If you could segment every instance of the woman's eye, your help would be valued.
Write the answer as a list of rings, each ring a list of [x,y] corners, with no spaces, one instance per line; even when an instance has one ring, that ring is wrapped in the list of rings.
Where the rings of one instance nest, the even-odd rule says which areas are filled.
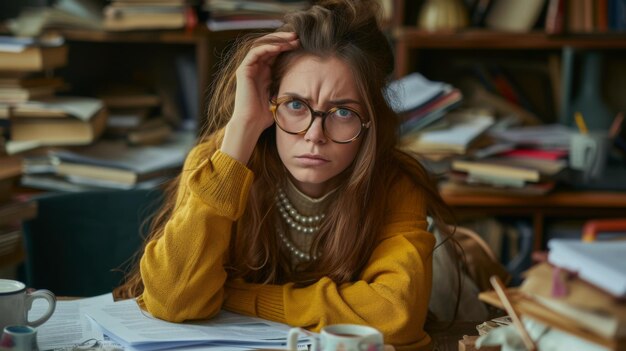
[[[305,106],[304,105],[302,102],[295,100],[294,101],[290,101],[287,105],[290,109],[297,110],[301,109]]]
[[[341,118],[350,118],[354,116],[354,114],[351,110],[340,108],[334,114]]]

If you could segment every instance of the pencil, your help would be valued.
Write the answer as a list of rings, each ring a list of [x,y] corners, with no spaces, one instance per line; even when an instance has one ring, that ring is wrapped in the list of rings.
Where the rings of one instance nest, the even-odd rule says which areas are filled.
[[[536,351],[537,347],[532,339],[529,335],[518,316],[513,307],[505,292],[504,287],[501,281],[496,275],[490,277],[490,282],[498,296],[503,306],[508,314],[511,318],[515,327],[518,331],[526,347],[530,351]]]
[[[582,134],[587,134],[588,132],[588,130],[582,114],[583,113],[577,112],[575,114],[575,121],[579,130]]]

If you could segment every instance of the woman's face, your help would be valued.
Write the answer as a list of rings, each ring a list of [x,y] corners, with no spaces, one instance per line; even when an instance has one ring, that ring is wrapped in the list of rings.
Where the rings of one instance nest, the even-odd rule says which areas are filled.
[[[276,125],[276,142],[279,155],[283,163],[289,172],[293,182],[300,191],[312,197],[320,197],[335,187],[338,182],[337,176],[351,165],[360,147],[362,136],[347,144],[340,144],[333,141],[324,134],[321,117],[316,117],[306,134],[294,135],[285,132]],[[277,99],[286,96],[296,97],[307,103],[315,111],[327,111],[334,107],[339,106],[351,108],[364,117],[365,107],[362,103],[356,89],[354,76],[348,66],[340,60],[334,57],[322,59],[311,55],[306,55],[295,58],[291,63],[280,84]],[[306,107],[299,104],[299,108]]]

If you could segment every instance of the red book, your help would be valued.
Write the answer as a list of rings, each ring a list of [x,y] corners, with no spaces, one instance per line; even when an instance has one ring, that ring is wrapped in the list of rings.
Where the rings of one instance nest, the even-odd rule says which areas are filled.
[[[512,149],[514,150],[505,151],[501,156],[512,157],[520,157],[541,159],[548,160],[557,160],[565,157],[569,154],[567,150],[553,150],[531,149]]]

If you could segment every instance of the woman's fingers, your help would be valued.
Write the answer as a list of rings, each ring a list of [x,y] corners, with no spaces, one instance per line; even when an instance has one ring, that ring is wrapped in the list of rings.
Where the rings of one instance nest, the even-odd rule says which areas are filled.
[[[276,32],[264,36],[256,40],[256,46],[251,49],[243,60],[242,65],[251,65],[257,62],[262,61],[268,58],[273,57],[284,51],[291,50],[295,48],[300,44],[296,34],[292,32]]]

